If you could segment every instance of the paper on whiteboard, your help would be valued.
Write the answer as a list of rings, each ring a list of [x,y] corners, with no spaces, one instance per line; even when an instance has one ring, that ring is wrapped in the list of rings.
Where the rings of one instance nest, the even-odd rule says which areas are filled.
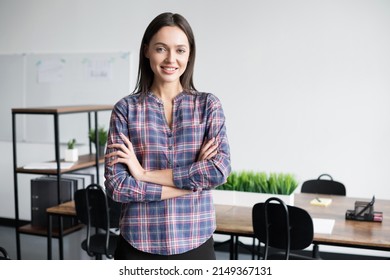
[[[113,61],[110,59],[86,59],[84,62],[85,75],[85,79],[91,81],[108,81],[113,79],[113,69],[112,65]]]
[[[47,60],[39,61],[36,63],[37,67],[37,77],[38,83],[49,83],[62,82],[64,76],[65,60],[56,59],[54,60]]]

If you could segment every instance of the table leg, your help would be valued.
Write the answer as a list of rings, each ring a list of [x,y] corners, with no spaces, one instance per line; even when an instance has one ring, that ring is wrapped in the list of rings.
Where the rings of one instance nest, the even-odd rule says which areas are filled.
[[[234,260],[238,260],[239,248],[239,238],[237,235],[233,237],[235,238],[234,242]]]
[[[61,215],[59,218],[59,248],[60,260],[62,260],[64,259],[63,246],[63,219]]]
[[[52,217],[49,213],[47,216],[48,221],[47,238],[47,256],[48,260],[51,260],[52,258]]]
[[[229,246],[229,251],[230,257],[229,255],[230,260],[234,260],[234,235],[230,235]]]
[[[319,245],[314,243],[313,246],[312,253],[312,257],[316,259],[319,258]]]
[[[256,239],[254,238],[253,237],[252,244],[252,260],[255,260],[256,244],[255,243]]]

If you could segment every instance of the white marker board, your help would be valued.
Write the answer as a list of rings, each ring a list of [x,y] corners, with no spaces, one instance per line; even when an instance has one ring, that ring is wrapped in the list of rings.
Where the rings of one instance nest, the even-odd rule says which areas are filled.
[[[11,108],[20,107],[33,107],[79,105],[110,104],[114,105],[118,100],[130,92],[130,52],[113,52],[111,53],[63,53],[29,54],[0,55],[0,90],[2,98],[0,106],[2,128],[0,132],[0,140],[10,141],[12,137],[11,122]],[[53,118],[45,115],[29,115],[17,118],[17,124],[18,140],[23,140],[35,142],[54,142],[54,129]],[[73,114],[60,116],[60,141],[65,142],[72,138],[77,138],[79,143],[87,140],[87,114]],[[99,123],[107,128],[110,112],[101,112],[99,116]]]

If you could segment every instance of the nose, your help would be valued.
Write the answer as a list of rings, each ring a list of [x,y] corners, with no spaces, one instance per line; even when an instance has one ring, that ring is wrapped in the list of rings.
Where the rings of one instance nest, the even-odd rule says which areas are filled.
[[[175,53],[176,52],[168,51],[165,60],[167,63],[171,63],[175,61],[176,58]]]

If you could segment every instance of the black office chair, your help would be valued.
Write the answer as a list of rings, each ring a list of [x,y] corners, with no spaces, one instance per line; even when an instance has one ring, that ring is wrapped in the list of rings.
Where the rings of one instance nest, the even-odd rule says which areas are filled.
[[[328,174],[321,174],[317,179],[309,180],[305,181],[302,185],[301,188],[301,192],[304,193],[313,193],[320,194],[337,195],[346,196],[346,190],[345,185],[337,181],[334,181],[332,177]],[[320,179],[325,176],[329,177],[329,180],[325,179]]]
[[[119,227],[119,223],[121,207],[120,203],[114,201],[107,196],[103,187],[97,184],[92,184],[83,189],[77,190],[75,193],[75,204],[77,217],[81,222],[87,226],[87,236],[81,245],[82,249],[86,251],[90,257],[94,257],[98,260],[102,259],[103,255],[109,258],[113,258],[113,257],[118,237],[118,235],[111,231]],[[91,233],[95,227],[95,234]]]
[[[2,255],[2,256],[0,255],[0,260],[10,260],[10,258],[8,254],[8,253],[5,248],[1,247],[0,248],[0,252]]]
[[[328,174],[322,174],[316,179],[308,180],[303,183],[301,187],[301,193],[311,193],[320,194],[335,195],[346,196],[346,189],[343,183],[333,180],[332,176]],[[319,257],[319,248],[318,244],[313,244],[313,257]],[[325,176],[329,177],[329,179],[320,179]]]
[[[312,243],[314,234],[313,227],[313,222],[311,216],[303,209],[298,207],[287,205],[280,199],[275,197],[271,197],[264,202],[255,204],[252,209],[252,217],[254,233],[255,237],[264,245],[263,253],[259,252],[258,259],[262,255],[263,259],[281,259],[314,260],[312,258],[303,254],[299,254],[298,250],[302,250],[308,247]],[[274,254],[269,255],[269,248],[276,249]],[[292,250],[296,250],[298,252],[291,253]]]

